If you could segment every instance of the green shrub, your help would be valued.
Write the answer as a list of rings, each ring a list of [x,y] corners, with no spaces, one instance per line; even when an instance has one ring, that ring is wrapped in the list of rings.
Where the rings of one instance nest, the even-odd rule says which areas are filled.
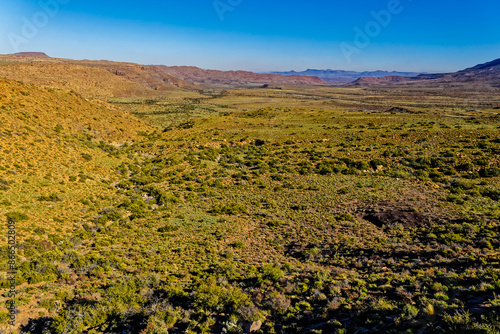
[[[187,121],[182,123],[177,126],[178,129],[189,129],[193,128],[195,124],[194,121],[190,120],[191,121]]]
[[[386,160],[378,159],[374,159],[369,162],[369,163],[372,169],[375,170],[379,167],[377,166],[387,167],[388,165],[387,161]]]
[[[54,202],[61,201],[62,199],[62,197],[61,197],[55,193],[54,193],[47,195],[43,195],[39,196],[38,201],[49,201]]]
[[[157,204],[161,206],[161,205],[168,204],[174,204],[180,202],[180,198],[176,195],[172,193],[163,191],[154,186],[151,185],[144,188],[145,193],[146,192],[151,196],[155,198]]]
[[[240,241],[238,241],[234,242],[231,246],[234,248],[241,249],[245,248],[245,244],[244,243]]]
[[[221,214],[234,215],[246,213],[248,212],[248,210],[247,206],[239,203],[230,203],[228,204],[224,204],[214,205],[209,211],[210,213],[215,214]]]
[[[485,178],[496,177],[500,176],[500,168],[493,167],[491,168],[482,168],[479,172],[479,174],[480,176]]]
[[[384,311],[391,311],[396,309],[397,307],[394,303],[388,300],[384,297],[381,297],[374,302],[373,307],[375,310]]]
[[[81,155],[83,159],[87,161],[91,161],[93,157],[92,156],[92,155],[86,153],[82,153]]]
[[[104,208],[94,220],[95,224],[98,225],[105,225],[108,221],[117,222],[123,219],[123,213],[119,209],[112,207],[107,207],[109,208]]]
[[[17,222],[24,221],[29,219],[28,215],[25,214],[21,212],[9,212],[4,215],[6,216],[8,220],[11,220]]]
[[[268,221],[268,226],[271,227],[279,227],[285,224],[285,222],[281,220],[276,219],[274,220],[273,220],[269,222]]]
[[[38,235],[42,235],[45,234],[46,230],[45,229],[41,227],[38,227],[34,229],[33,232]]]
[[[0,324],[2,324],[7,323],[7,322],[10,318],[10,312],[5,311],[1,311],[0,314]]]
[[[158,227],[158,232],[163,233],[173,232],[179,230],[179,226],[171,225],[172,224],[168,224],[163,226],[159,228]]]
[[[356,218],[354,218],[351,214],[347,213],[343,213],[343,214],[338,215],[334,218],[338,221],[342,222],[347,221],[352,222],[356,222]]]
[[[283,278],[285,274],[283,270],[280,269],[280,267],[272,265],[266,265],[262,268],[263,276],[266,278],[274,282],[278,282],[281,278]]]

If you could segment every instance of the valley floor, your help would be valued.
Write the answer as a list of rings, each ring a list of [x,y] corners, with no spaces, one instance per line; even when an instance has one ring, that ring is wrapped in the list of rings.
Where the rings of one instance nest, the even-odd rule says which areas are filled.
[[[91,131],[107,116],[96,116],[94,124],[77,129],[74,121],[42,127],[23,118],[23,127],[13,131],[2,125],[1,134],[10,140],[1,141],[0,178],[0,212],[4,216],[2,244],[7,245],[7,221],[14,222],[20,244],[16,252],[17,328],[23,333],[498,333],[500,329],[500,260],[499,256],[500,180],[500,99],[497,90],[427,88],[411,86],[394,89],[283,86],[260,89],[184,92],[161,98],[112,98],[101,108],[114,108],[124,123],[114,131],[135,135],[120,146],[115,138]],[[57,161],[20,159],[35,146],[45,150],[58,149]],[[0,278],[3,305],[9,303],[7,274]],[[12,330],[8,325],[9,311],[0,310],[1,329]],[[9,109],[19,122],[23,108],[18,102]],[[124,110],[141,120],[143,128],[137,132],[131,120]],[[1,263],[8,266],[8,246],[2,246]],[[15,90],[11,93],[21,98],[26,90]]]

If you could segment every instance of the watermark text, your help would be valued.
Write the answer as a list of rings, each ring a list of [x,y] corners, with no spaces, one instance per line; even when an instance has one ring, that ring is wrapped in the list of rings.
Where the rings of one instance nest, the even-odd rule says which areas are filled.
[[[30,17],[22,17],[22,25],[19,32],[11,32],[7,35],[12,48],[16,53],[20,51],[20,46],[27,44],[39,34],[40,30],[46,26],[51,21],[49,20],[59,14],[60,6],[68,3],[72,0],[42,0],[37,3],[41,10],[36,12]]]
[[[11,326],[15,326],[16,315],[17,309],[15,302],[16,294],[16,276],[17,272],[16,253],[17,242],[16,237],[16,224],[14,219],[8,219],[8,258],[8,268],[7,273],[8,275],[9,289],[7,292],[8,297],[12,299],[6,304],[10,314],[8,322]]]
[[[371,10],[370,15],[374,19],[366,23],[367,24],[362,28],[357,26],[354,28],[355,34],[352,44],[344,42],[339,45],[343,54],[348,63],[351,63],[354,54],[360,54],[362,50],[368,47],[371,43],[372,39],[377,37],[382,33],[383,29],[387,27],[391,24],[393,17],[403,12],[404,8],[400,0],[388,0],[387,8],[379,11]]]
[[[224,21],[226,12],[232,12],[239,6],[243,3],[243,0],[214,0],[213,2],[213,6],[218,16],[221,21]]]

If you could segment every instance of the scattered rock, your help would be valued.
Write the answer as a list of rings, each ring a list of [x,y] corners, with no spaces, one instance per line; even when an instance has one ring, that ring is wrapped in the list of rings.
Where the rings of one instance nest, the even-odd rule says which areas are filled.
[[[391,209],[380,212],[374,213],[369,213],[362,218],[372,223],[378,227],[382,227],[385,225],[392,225],[398,223],[406,227],[412,227],[425,226],[430,224],[430,219],[423,213],[415,211],[408,210],[408,211],[396,209]]]
[[[252,333],[257,331],[261,328],[262,324],[262,322],[260,321],[253,321],[255,322],[248,323],[245,327],[245,333]]]
[[[469,304],[480,304],[484,302],[485,300],[485,298],[479,297],[477,298],[476,298],[469,300],[468,301]]]
[[[476,308],[470,308],[469,311],[472,314],[478,315],[485,314],[486,314],[491,311],[486,308],[474,307]]]

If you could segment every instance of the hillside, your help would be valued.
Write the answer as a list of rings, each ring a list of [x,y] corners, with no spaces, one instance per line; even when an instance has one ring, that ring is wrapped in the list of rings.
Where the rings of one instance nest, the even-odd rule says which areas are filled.
[[[93,61],[85,60],[83,61],[73,61],[70,63],[86,66],[104,69],[113,74],[128,80],[159,92],[176,90],[175,88],[195,89],[200,87],[183,81],[160,70],[156,66],[146,65],[142,65],[131,63],[126,63],[107,61]]]
[[[71,64],[20,63],[22,64],[12,64],[0,66],[0,77],[21,81],[27,83],[48,87],[58,88],[67,91],[75,91],[88,98],[92,98],[107,99],[111,97],[124,96],[128,96],[153,95],[153,90],[119,76],[115,75],[104,69]]]
[[[188,82],[201,84],[209,86],[228,87],[237,87],[260,86],[267,84],[309,85],[327,85],[324,81],[316,77],[295,75],[287,76],[275,74],[261,74],[245,71],[229,71],[207,70],[189,66],[175,66],[171,67],[165,66],[157,66],[161,71]]]
[[[88,98],[107,99],[113,97],[131,97],[135,96],[150,97],[160,96],[184,89],[193,89],[195,86],[164,73],[153,67],[130,63],[125,63],[106,61],[90,61],[86,60],[80,61],[47,57],[0,55],[0,77],[3,77],[24,82],[50,87],[76,91]]]
[[[122,145],[126,145],[140,138],[140,132],[148,132],[152,129],[123,111],[102,102],[87,101],[78,94],[0,79],[0,176],[0,215],[2,222],[0,241],[0,265],[5,268],[7,238],[5,217],[16,219],[17,240],[26,257],[17,258],[20,265],[44,252],[54,250],[58,241],[71,234],[83,217],[94,210],[82,203],[105,202],[113,193],[114,168],[122,162],[117,150]],[[30,318],[38,317],[42,309],[38,303],[45,294],[40,292],[37,297],[19,303],[19,323],[27,323]],[[19,290],[22,294],[30,283],[33,288],[44,274],[44,270],[39,270],[30,277],[19,278]],[[3,328],[5,314],[3,308],[0,312],[0,332]],[[5,280],[6,274],[2,270],[0,280]],[[0,301],[3,305],[7,299],[3,294]]]
[[[500,85],[500,59],[495,59],[497,60],[492,61],[459,71],[455,73],[451,73],[442,75],[438,75],[436,78],[423,76],[423,80],[427,78],[447,82],[485,82],[490,83],[496,85]]]
[[[2,129],[12,132],[25,132],[27,126],[31,129],[29,133],[38,133],[38,135],[52,135],[55,127],[60,126],[58,133],[63,133],[69,135],[81,135],[90,136],[96,140],[102,140],[109,142],[123,143],[137,139],[137,133],[151,129],[129,114],[108,104],[97,101],[93,102],[85,99],[75,92],[70,93],[47,88],[42,88],[29,84],[25,84],[4,79],[0,79],[0,107],[2,111]]]

